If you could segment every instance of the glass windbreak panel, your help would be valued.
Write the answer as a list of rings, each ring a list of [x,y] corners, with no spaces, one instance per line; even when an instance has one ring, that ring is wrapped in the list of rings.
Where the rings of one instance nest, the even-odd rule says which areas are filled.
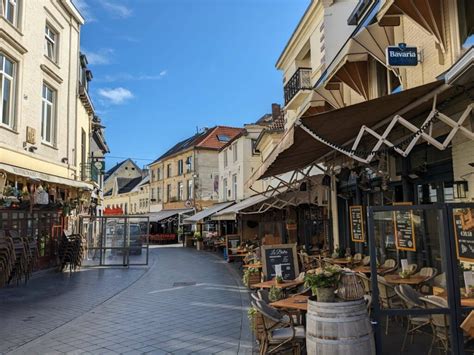
[[[453,208],[451,215],[452,221],[453,231],[457,262],[457,273],[460,296],[460,302],[463,309],[461,316],[460,325],[464,339],[465,349],[468,352],[474,352],[474,341],[472,340],[474,335],[474,313],[470,308],[474,307],[474,276],[473,272],[474,262],[474,207],[471,208],[467,207],[465,208]]]
[[[451,336],[449,324],[448,292],[446,282],[448,252],[444,246],[445,230],[443,224],[443,211],[434,207],[426,209],[394,206],[393,210],[374,211],[373,230],[375,242],[376,256],[371,256],[371,263],[376,262],[377,268],[376,280],[381,311],[378,317],[381,333],[381,338],[384,354],[397,354],[402,350],[408,354],[425,353],[431,347],[445,349],[450,343]],[[424,310],[428,314],[414,314],[419,310]]]

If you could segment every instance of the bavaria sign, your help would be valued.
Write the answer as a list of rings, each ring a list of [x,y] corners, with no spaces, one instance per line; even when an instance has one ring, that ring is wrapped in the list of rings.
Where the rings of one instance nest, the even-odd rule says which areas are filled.
[[[387,64],[394,67],[399,66],[416,66],[418,63],[418,54],[417,47],[407,47],[405,43],[401,43],[397,46],[389,46],[386,50]]]

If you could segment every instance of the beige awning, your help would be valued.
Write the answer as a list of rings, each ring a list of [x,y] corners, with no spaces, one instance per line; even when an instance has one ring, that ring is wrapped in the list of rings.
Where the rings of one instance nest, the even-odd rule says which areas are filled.
[[[438,81],[390,95],[316,115],[301,118],[298,123],[287,131],[282,139],[262,165],[250,179],[255,181],[256,179],[279,175],[291,171],[300,170],[322,160],[327,154],[334,151],[332,146],[315,140],[303,129],[302,125],[324,138],[329,142],[342,146],[354,140],[362,126],[372,127],[392,117],[403,109],[418,101],[426,99],[410,112],[411,116],[431,108],[431,94],[437,88],[442,85],[442,81]]]
[[[381,27],[376,23],[362,29],[350,39],[346,43],[327,69],[328,76],[325,83],[325,88],[330,89],[332,84],[337,83],[344,83],[367,100],[369,99],[369,78],[368,59],[369,55],[381,63],[382,65],[387,66],[385,49],[390,45],[394,45],[394,32],[393,27]]]
[[[219,203],[204,209],[201,211],[183,220],[183,224],[195,224],[203,222],[205,219],[210,217],[216,213],[226,208],[235,203],[234,201],[230,202]]]
[[[56,184],[89,190],[93,190],[93,185],[85,182],[65,178],[36,171],[14,166],[6,164],[0,163],[0,170],[4,171],[7,173],[28,178],[35,180]]]
[[[250,197],[239,202],[214,214],[212,218],[214,220],[235,220],[238,213],[244,210],[260,203],[272,197],[266,196],[262,194],[258,194]]]
[[[433,35],[443,51],[445,51],[445,33],[443,15],[447,13],[444,10],[444,0],[419,0],[415,1],[411,0],[385,0],[381,7],[381,8],[377,15],[377,18],[380,23],[384,23],[386,18],[395,17],[404,14],[409,17],[426,31],[432,35]]]

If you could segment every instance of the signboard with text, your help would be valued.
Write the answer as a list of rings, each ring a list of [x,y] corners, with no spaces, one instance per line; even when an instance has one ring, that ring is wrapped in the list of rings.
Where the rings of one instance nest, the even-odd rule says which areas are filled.
[[[402,210],[398,211],[394,211],[394,230],[396,245],[397,250],[416,251],[416,246],[415,231],[413,214],[413,210]]]
[[[453,216],[456,245],[457,255],[459,260],[470,262],[474,262],[474,231],[469,229],[465,224],[462,213],[454,213]]]
[[[386,52],[387,64],[392,67],[407,66],[416,66],[418,63],[418,52],[417,47],[408,47],[405,43],[401,43],[397,46],[391,46],[387,47]]]
[[[350,213],[350,224],[351,238],[353,242],[365,242],[364,218],[363,211],[363,206],[356,205],[349,207]]]
[[[281,272],[284,280],[293,280],[299,275],[298,262],[296,248],[296,244],[279,244],[277,245],[265,245],[261,247],[263,267],[263,271],[267,279],[270,280],[276,276],[276,266],[281,264]]]

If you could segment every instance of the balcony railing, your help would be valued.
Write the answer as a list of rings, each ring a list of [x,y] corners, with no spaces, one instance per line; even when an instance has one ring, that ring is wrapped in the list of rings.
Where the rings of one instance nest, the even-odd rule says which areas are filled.
[[[92,163],[87,163],[85,164],[81,164],[81,180],[84,181],[92,181],[98,183],[99,183],[100,170]]]
[[[289,103],[294,96],[301,90],[307,89],[311,89],[311,74],[312,68],[299,68],[286,84],[284,88],[285,105]]]

